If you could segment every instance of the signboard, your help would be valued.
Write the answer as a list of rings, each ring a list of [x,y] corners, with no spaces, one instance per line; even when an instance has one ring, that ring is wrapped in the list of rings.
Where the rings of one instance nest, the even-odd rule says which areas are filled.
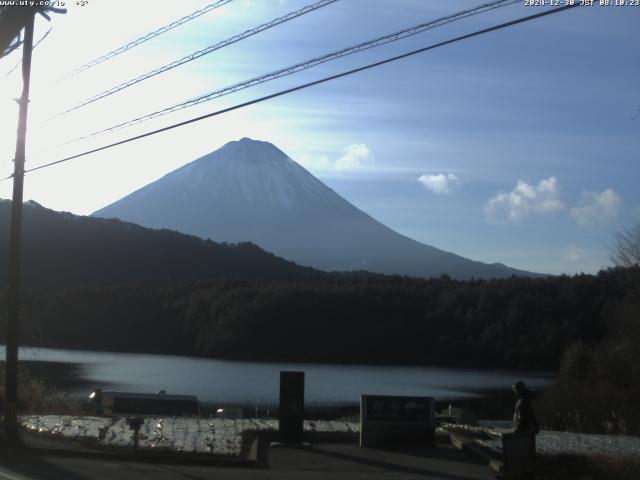
[[[432,406],[433,399],[429,397],[376,396],[362,395],[367,403],[366,406],[367,421],[374,421],[431,422],[433,409]]]
[[[373,395],[361,395],[360,447],[364,447],[400,443],[420,443],[433,444],[435,436],[435,403],[433,397],[391,396]]]
[[[280,378],[279,424],[279,441],[284,444],[298,444],[302,443],[303,435],[304,402],[304,392],[305,376],[303,372],[280,371]]]

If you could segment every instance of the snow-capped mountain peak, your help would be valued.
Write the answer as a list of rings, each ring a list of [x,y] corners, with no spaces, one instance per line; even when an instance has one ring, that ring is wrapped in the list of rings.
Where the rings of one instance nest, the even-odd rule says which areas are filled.
[[[412,240],[391,230],[351,204],[272,144],[246,138],[228,143],[219,149],[193,161],[106,207],[94,213],[95,216],[118,218],[154,228],[167,228],[219,241],[251,241],[270,251],[287,259],[326,270],[344,270],[365,269],[378,272],[425,276],[448,274],[455,277],[496,277],[524,273],[501,265],[489,265],[467,259]]]

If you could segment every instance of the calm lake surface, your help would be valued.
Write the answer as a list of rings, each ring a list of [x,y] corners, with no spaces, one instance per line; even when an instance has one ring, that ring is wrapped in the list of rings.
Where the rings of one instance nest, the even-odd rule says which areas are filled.
[[[305,371],[305,404],[326,407],[357,404],[361,393],[373,394],[434,396],[438,400],[470,399],[481,396],[488,391],[503,390],[508,393],[515,380],[522,379],[530,386],[540,388],[551,381],[551,374],[544,372],[526,372],[474,370],[425,367],[341,365],[233,361],[177,356],[97,352],[36,348],[20,348],[19,359],[34,374],[74,394],[85,397],[95,388],[113,389],[142,392],[154,392],[165,390],[169,393],[194,394],[203,402],[223,405],[260,406],[272,406],[278,404],[279,388],[279,371],[284,370]],[[3,359],[5,354],[3,345],[0,351]]]

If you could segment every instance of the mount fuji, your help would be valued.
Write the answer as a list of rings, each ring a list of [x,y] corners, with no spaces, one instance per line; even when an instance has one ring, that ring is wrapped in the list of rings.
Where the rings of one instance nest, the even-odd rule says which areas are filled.
[[[357,208],[319,180],[271,143],[244,138],[226,144],[221,148],[180,168],[96,212],[92,216],[120,219],[152,228],[166,228],[218,241],[233,242],[250,241],[277,255],[300,264],[330,271],[366,270],[379,273],[429,277],[447,274],[455,278],[484,278],[534,274],[495,263],[488,264],[468,259],[413,240],[392,230]]]

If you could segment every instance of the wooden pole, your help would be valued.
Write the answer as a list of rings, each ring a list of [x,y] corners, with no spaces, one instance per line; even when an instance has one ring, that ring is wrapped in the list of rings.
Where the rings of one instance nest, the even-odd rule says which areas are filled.
[[[5,383],[6,393],[5,416],[5,426],[7,438],[9,445],[18,445],[17,403],[18,332],[20,313],[21,250],[21,240],[24,168],[25,160],[25,150],[31,67],[35,11],[27,17],[24,36],[22,65],[23,79],[23,87],[22,94],[19,100],[19,114],[14,164],[12,204],[10,230],[9,261],[8,312],[6,346],[6,376]]]

